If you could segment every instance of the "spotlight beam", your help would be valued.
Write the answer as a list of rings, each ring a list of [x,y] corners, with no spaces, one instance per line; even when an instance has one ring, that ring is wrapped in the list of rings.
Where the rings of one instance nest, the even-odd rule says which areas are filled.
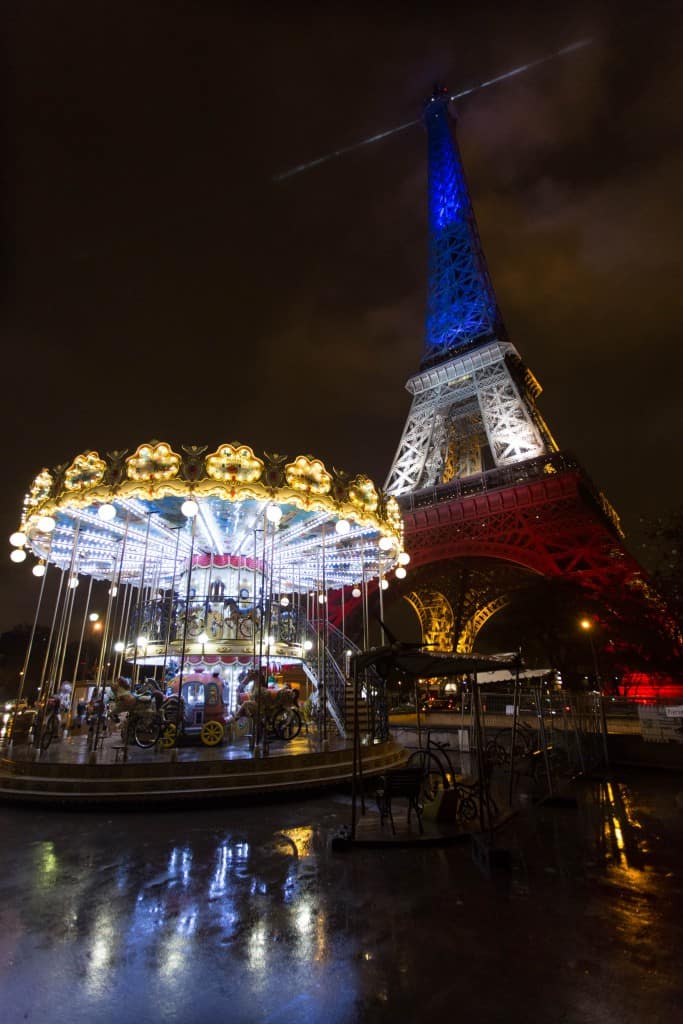
[[[406,130],[421,123],[422,119],[418,118],[394,127],[352,144],[339,148],[311,161],[296,166],[273,176],[273,182],[279,183],[347,154]],[[573,42],[557,51],[522,65],[476,85],[451,95],[448,99],[452,102],[526,72],[556,58],[562,57],[593,44],[595,38],[588,38]]]

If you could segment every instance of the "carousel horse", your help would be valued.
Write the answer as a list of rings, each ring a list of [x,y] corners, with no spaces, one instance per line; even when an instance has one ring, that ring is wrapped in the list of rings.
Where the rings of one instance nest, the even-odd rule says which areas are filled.
[[[187,636],[191,638],[197,638],[204,629],[204,617],[202,608],[195,608],[190,610],[187,620]],[[186,616],[182,611],[177,614],[175,637],[182,637],[185,630]]]
[[[260,717],[265,726],[267,734],[279,739],[289,740],[297,736],[301,728],[301,718],[298,706],[298,693],[286,686],[276,690],[265,685],[265,677],[261,674],[259,683],[259,672],[253,669],[242,682],[240,691],[253,679],[259,691],[249,694],[247,699],[240,706],[234,718],[237,728],[243,730],[248,727],[249,720],[256,719],[260,697]]]
[[[234,623],[236,636],[239,639],[252,639],[255,633],[260,627],[260,611],[256,606],[242,610],[234,598],[227,598],[224,603],[224,616],[227,623]]]
[[[244,677],[240,683],[237,694],[247,694],[248,686],[252,684],[248,697],[239,708],[237,716],[246,715],[253,716],[256,706],[257,688],[260,680],[261,696],[264,700],[268,715],[283,709],[287,709],[293,706],[298,706],[298,692],[286,686],[278,688],[272,688],[268,686],[265,675],[257,669],[252,669]]]

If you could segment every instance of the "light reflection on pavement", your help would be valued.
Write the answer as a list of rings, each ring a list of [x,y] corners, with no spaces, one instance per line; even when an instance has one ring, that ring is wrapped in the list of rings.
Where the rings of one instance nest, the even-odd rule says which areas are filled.
[[[349,818],[349,798],[339,793],[296,802],[139,813],[80,813],[0,807],[5,871],[0,878],[0,978],[3,1024],[28,1021],[111,1022],[305,1022],[408,1021],[457,1014],[481,1021],[619,1022],[672,1021],[680,1014],[677,949],[681,948],[681,890],[679,860],[682,820],[674,799],[683,779],[652,773],[580,784],[578,808],[540,808],[507,824],[496,841],[511,851],[512,870],[487,879],[476,867],[467,846],[333,852],[329,839]]]

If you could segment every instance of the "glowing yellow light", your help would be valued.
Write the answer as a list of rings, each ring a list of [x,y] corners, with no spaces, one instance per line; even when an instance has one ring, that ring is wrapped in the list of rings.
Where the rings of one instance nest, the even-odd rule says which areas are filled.
[[[278,524],[282,518],[283,513],[279,505],[275,504],[269,504],[266,509],[266,519],[271,523]]]

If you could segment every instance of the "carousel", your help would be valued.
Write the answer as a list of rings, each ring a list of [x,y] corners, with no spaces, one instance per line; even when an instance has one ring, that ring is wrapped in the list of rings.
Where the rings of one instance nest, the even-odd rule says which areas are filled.
[[[11,536],[12,558],[18,565],[32,559],[32,573],[39,579],[34,626],[22,674],[22,696],[38,692],[39,701],[57,694],[63,678],[76,678],[84,638],[92,642],[91,627],[95,618],[99,647],[92,687],[97,693],[124,675],[135,684],[149,678],[178,693],[189,678],[213,679],[220,688],[220,700],[230,712],[238,712],[245,675],[261,674],[273,679],[300,678],[307,692],[343,732],[344,662],[357,648],[345,633],[350,616],[367,638],[368,592],[381,594],[393,575],[406,576],[402,519],[396,499],[384,495],[368,477],[330,469],[309,454],[289,460],[277,454],[258,455],[244,443],[221,444],[212,452],[205,446],[182,446],[179,452],[165,442],[149,442],[131,454],[84,452],[63,466],[39,472],[25,500],[18,530]],[[37,622],[52,623],[47,648],[31,658]],[[68,663],[67,646],[79,643],[74,668]]]

